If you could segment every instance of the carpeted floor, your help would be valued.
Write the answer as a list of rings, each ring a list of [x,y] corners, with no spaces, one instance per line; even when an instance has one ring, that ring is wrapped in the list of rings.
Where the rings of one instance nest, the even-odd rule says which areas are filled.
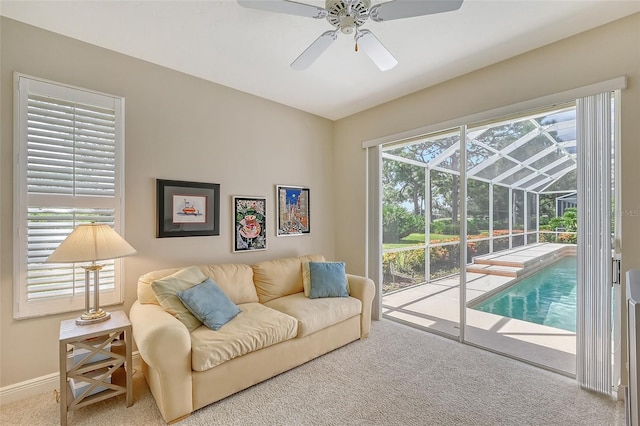
[[[195,412],[178,425],[509,425],[624,425],[624,404],[581,390],[574,380],[503,357],[389,321],[373,322],[371,336],[363,341],[357,341],[299,367]],[[159,425],[164,424],[141,373],[134,374],[134,406],[126,408],[123,395],[68,414],[69,425]],[[53,425],[59,423],[59,407],[52,394],[45,394],[0,407],[0,425]]]

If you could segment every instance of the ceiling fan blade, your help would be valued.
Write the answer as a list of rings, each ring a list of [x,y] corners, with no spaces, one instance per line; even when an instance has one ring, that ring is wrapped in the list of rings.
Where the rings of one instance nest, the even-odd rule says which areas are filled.
[[[363,49],[374,63],[383,71],[389,70],[396,66],[398,62],[386,48],[382,44],[371,31],[364,29],[359,31],[356,41]]]
[[[323,18],[327,16],[327,12],[325,9],[307,4],[300,3],[288,0],[237,0],[240,5],[244,7],[279,13],[296,15],[305,17],[309,17],[319,19]]]
[[[461,7],[463,0],[433,0],[427,1],[405,0],[395,0],[373,6],[370,10],[370,18],[377,22],[428,15],[457,10]]]
[[[332,31],[327,31],[320,36],[308,47],[305,50],[290,66],[294,69],[300,71],[305,70],[329,47],[337,38],[337,30]]]

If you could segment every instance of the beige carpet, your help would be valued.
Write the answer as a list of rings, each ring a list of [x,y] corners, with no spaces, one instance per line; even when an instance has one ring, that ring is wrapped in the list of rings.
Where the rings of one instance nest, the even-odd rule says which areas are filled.
[[[624,404],[581,390],[574,380],[535,368],[503,357],[385,320],[373,323],[371,336],[367,340],[355,342],[286,373],[197,411],[179,424],[184,426],[199,425],[562,425],[624,425]],[[134,377],[134,406],[126,408],[123,396],[70,413],[68,419],[70,425],[155,425],[164,424],[141,375],[138,371]],[[0,407],[0,425],[53,425],[59,423],[59,407],[51,393]]]

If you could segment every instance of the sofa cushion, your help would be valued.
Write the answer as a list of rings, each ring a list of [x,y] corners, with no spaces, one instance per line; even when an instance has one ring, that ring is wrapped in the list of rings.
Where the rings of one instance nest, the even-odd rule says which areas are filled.
[[[197,266],[191,266],[161,279],[156,280],[151,283],[151,287],[157,299],[162,307],[169,313],[179,320],[192,332],[202,324],[187,308],[178,297],[177,293],[188,289],[202,282],[207,278]]]
[[[192,314],[200,321],[209,328],[214,330],[218,330],[242,311],[230,300],[220,288],[211,278],[207,278],[206,280],[199,284],[186,290],[177,293],[178,297]]]
[[[215,265],[210,265],[200,266],[200,268],[206,276],[211,277],[231,300],[236,304],[250,303],[259,301],[253,281],[253,270],[250,265],[244,264],[219,264]]]
[[[239,305],[242,312],[217,331],[212,330],[203,325],[191,333],[192,353],[192,369],[196,371],[205,371],[229,360],[243,355],[287,340],[296,337],[298,321],[294,318],[276,310],[267,307],[258,303],[248,303]]]
[[[329,298],[309,299],[301,292],[296,294],[276,299],[266,303],[265,306],[284,313],[298,319],[298,337],[302,337],[355,316],[359,315],[362,311],[362,305],[360,300],[352,297]]]
[[[254,282],[260,303],[264,303],[277,298],[298,293],[303,291],[302,276],[302,261],[315,261],[320,262],[324,261],[324,257],[320,255],[306,255],[308,256],[293,257],[261,262],[252,266],[254,274]]]
[[[217,264],[215,265],[201,265],[197,267],[208,277],[211,277],[235,304],[254,302],[258,302],[258,296],[253,281],[253,271],[250,265],[242,264]],[[185,268],[171,268],[146,273],[139,278],[137,288],[137,294],[139,302],[143,304],[160,304],[155,295],[151,287],[151,283],[156,280],[164,278]]]
[[[347,288],[347,281],[344,262],[309,262],[310,280],[310,298],[341,297],[348,297],[349,295]]]
[[[142,304],[152,304],[161,305],[151,287],[152,282],[167,277],[185,268],[171,268],[167,269],[159,270],[146,273],[138,278],[137,293],[138,301]]]

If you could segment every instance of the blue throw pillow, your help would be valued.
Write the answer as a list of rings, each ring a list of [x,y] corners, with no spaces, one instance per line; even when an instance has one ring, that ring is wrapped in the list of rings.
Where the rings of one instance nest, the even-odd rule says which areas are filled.
[[[309,262],[310,282],[310,298],[341,297],[348,297],[347,282],[344,262]]]
[[[207,278],[206,280],[199,284],[186,290],[177,293],[178,297],[192,314],[208,327],[214,330],[218,330],[242,311],[234,304],[211,278]]]

